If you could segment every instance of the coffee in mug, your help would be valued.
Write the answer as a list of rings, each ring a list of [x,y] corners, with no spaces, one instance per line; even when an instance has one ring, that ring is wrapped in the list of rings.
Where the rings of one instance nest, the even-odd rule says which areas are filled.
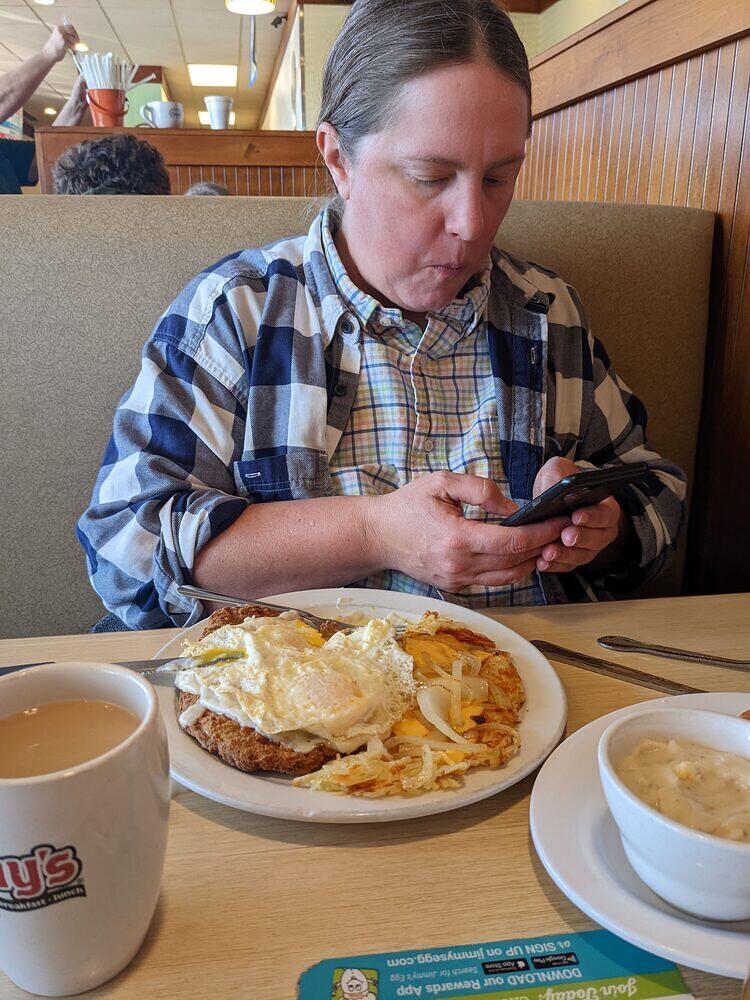
[[[0,677],[0,968],[23,990],[47,996],[62,996],[92,989],[119,973],[137,953],[150,925],[158,899],[166,847],[170,792],[168,748],[155,690],[144,677],[116,665],[79,662],[42,665]],[[41,748],[33,746],[42,723]]]
[[[0,720],[0,778],[30,777],[70,768],[99,756],[119,744],[137,728],[139,720],[134,714],[117,705],[92,699],[51,702],[30,707]]]

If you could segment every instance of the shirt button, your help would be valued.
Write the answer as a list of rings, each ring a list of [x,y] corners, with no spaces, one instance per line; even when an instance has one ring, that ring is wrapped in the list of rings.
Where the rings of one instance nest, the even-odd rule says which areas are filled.
[[[346,395],[347,389],[345,385],[340,383],[335,386],[334,390],[334,394],[340,397]]]
[[[433,443],[429,438],[425,440],[424,445],[424,451],[428,453],[432,451],[433,447]]]
[[[354,331],[354,327],[352,323],[349,319],[344,319],[341,324],[341,332],[346,335],[352,334]]]

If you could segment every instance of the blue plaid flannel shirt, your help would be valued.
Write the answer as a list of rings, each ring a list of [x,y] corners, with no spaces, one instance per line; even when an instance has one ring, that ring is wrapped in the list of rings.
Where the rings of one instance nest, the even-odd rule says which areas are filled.
[[[201,603],[177,595],[176,586],[189,581],[197,553],[253,503],[335,495],[328,467],[348,420],[358,383],[361,360],[360,322],[338,290],[324,257],[321,213],[306,234],[228,256],[194,278],[161,317],[143,349],[140,375],[119,403],[90,504],[79,520],[78,536],[86,554],[91,583],[107,608],[133,629],[192,624],[204,615]],[[625,593],[657,574],[676,541],[684,510],[685,476],[679,468],[647,448],[645,408],[614,373],[602,344],[592,336],[576,292],[553,273],[494,247],[484,323],[496,395],[501,455],[511,497],[520,505],[531,499],[535,474],[549,457],[564,456],[587,468],[646,460],[652,473],[639,484],[628,487],[620,500],[640,543],[639,557],[597,581],[578,573],[538,575],[547,603],[603,599]]]

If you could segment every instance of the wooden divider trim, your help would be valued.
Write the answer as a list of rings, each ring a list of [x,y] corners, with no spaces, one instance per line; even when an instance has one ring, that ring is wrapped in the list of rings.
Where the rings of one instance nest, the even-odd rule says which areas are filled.
[[[272,170],[268,187],[286,192],[293,183],[296,189],[306,170],[318,171],[312,176],[316,190],[320,187],[319,173],[322,169],[313,132],[274,132],[243,130],[212,131],[203,129],[141,129],[136,134],[155,145],[163,155],[172,179],[174,193],[182,193],[190,184],[184,181],[201,167],[205,169],[249,171],[248,178],[240,187],[252,185],[251,176],[262,177],[262,170]],[[36,130],[36,142],[42,193],[52,193],[52,166],[63,149],[88,139],[100,138],[107,133],[124,131],[133,134],[131,129],[103,129],[87,127],[56,128],[47,126]],[[294,171],[286,182],[281,177],[288,171]],[[211,179],[206,172],[201,179]]]
[[[644,0],[632,0],[563,42],[541,54],[531,63],[533,87],[533,114],[537,117],[666,65],[672,65],[689,56],[712,49],[750,33],[750,17],[746,0]]]

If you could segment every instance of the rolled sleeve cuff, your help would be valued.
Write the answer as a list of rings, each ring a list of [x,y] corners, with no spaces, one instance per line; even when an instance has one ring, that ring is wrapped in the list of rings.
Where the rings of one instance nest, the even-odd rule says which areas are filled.
[[[201,490],[173,497],[163,506],[160,513],[161,531],[153,561],[153,582],[160,607],[174,624],[183,627],[192,625],[204,616],[203,602],[177,594],[177,587],[193,582],[193,568],[198,554],[207,544],[232,525],[247,508],[248,500],[212,490]]]

